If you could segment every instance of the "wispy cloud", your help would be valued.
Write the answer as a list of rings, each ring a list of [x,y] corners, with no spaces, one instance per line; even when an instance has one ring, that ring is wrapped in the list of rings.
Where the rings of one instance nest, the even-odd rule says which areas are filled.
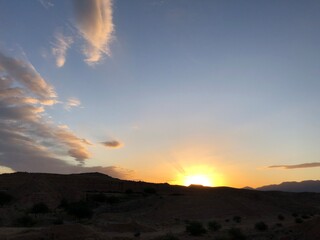
[[[71,97],[73,98],[69,98],[65,104],[65,108],[66,110],[70,110],[71,108],[78,107],[81,105],[81,101],[79,99],[75,98]]]
[[[74,5],[76,20],[76,26],[80,34],[84,39],[86,43],[83,47],[83,53],[86,57],[85,61],[89,64],[93,64],[99,62],[102,58],[104,54],[111,55],[109,46],[112,39],[112,35],[114,30],[114,26],[112,18],[112,0],[74,0]]]
[[[73,38],[69,36],[65,36],[62,32],[56,32],[55,37],[55,43],[53,43],[53,45],[52,50],[51,48],[52,53],[56,59],[56,63],[57,67],[61,67],[64,66],[66,59],[66,54],[69,47],[70,49],[70,47],[73,42]]]
[[[0,68],[1,74],[0,95],[1,99],[0,106],[0,116],[1,136],[6,136],[5,140],[0,147],[2,153],[6,153],[11,144],[21,150],[30,150],[46,155],[50,152],[54,154],[56,149],[61,149],[58,151],[63,151],[81,163],[91,155],[86,148],[87,142],[73,134],[69,129],[55,125],[45,117],[45,106],[57,103],[57,96],[54,90],[40,75],[30,63],[10,57],[0,53]]]
[[[320,167],[320,162],[313,162],[311,163],[305,163],[293,165],[277,165],[269,166],[269,168],[277,168],[290,169],[307,168]]]
[[[54,6],[54,4],[50,1],[52,0],[38,0],[44,8],[48,9],[49,8]]]
[[[123,143],[119,142],[120,141],[112,140],[114,141],[109,141],[101,142],[102,145],[106,147],[113,148],[119,148],[123,147]]]
[[[9,57],[0,52],[0,71],[5,75],[7,79],[11,81],[13,80],[17,83],[21,84],[26,88],[23,90],[21,88],[17,88],[5,89],[8,91],[20,91],[20,98],[22,97],[21,94],[24,91],[27,91],[36,97],[38,100],[40,102],[47,105],[51,105],[55,103],[55,100],[57,96],[55,91],[53,87],[45,81],[29,62],[24,61]]]
[[[49,100],[51,105],[57,103],[57,96],[54,90],[40,75],[30,63],[14,58],[8,56],[0,52],[0,156],[0,166],[4,166],[12,169],[16,171],[28,171],[55,172],[66,173],[77,172],[98,171],[119,177],[124,177],[131,171],[120,170],[116,167],[85,167],[83,164],[91,155],[87,148],[91,143],[87,140],[79,137],[72,132],[67,126],[54,124],[47,116],[45,111]],[[76,165],[69,164],[66,160],[72,158],[80,164]]]

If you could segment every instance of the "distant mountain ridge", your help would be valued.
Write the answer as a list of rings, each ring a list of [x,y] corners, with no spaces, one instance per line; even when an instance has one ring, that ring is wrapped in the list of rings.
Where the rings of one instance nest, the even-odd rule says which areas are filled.
[[[307,181],[297,182],[284,182],[280,184],[276,184],[263,186],[262,187],[256,188],[256,190],[267,191],[276,191],[295,192],[320,192],[320,180],[305,180]]]

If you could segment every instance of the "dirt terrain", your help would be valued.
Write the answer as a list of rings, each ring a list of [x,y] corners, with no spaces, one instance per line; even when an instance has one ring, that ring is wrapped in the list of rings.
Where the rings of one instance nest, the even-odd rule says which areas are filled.
[[[155,184],[120,180],[99,173],[77,174],[66,175],[35,173],[15,173],[0,175],[0,240],[65,240],[140,239],[170,240],[179,239],[250,239],[313,240],[320,239],[320,193],[295,193],[248,190],[223,187],[212,188],[196,186],[192,187],[172,186],[168,184]],[[205,230],[198,235],[191,231],[185,231],[189,227],[194,227],[197,223]],[[213,229],[213,223],[220,225],[219,229]]]

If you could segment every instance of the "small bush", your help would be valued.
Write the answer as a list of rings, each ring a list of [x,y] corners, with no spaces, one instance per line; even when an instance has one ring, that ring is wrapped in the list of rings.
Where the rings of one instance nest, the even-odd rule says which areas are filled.
[[[148,187],[144,189],[144,193],[149,194],[156,194],[156,189],[151,187]]]
[[[106,201],[106,197],[105,194],[101,193],[93,195],[92,200],[96,202],[100,202],[101,203]]]
[[[50,212],[49,208],[48,207],[45,203],[41,202],[40,203],[34,204],[32,208],[31,209],[31,213],[38,214],[44,214]]]
[[[120,199],[118,197],[114,196],[111,196],[106,198],[106,202],[111,205],[112,205],[116,204],[120,202]]]
[[[264,231],[268,230],[268,225],[262,221],[261,222],[257,222],[255,225],[255,229],[259,231]]]
[[[281,214],[278,215],[278,220],[282,221],[285,220],[285,217]]]
[[[36,223],[36,221],[31,217],[27,215],[20,217],[14,220],[14,226],[21,227],[31,227],[35,225]]]
[[[213,240],[229,240],[231,239],[226,236],[217,236],[213,238],[215,239]]]
[[[61,209],[67,210],[68,206],[69,206],[69,202],[64,198],[60,201],[59,207],[58,205],[58,208],[63,208]]]
[[[231,240],[246,240],[246,236],[244,234],[241,229],[237,228],[231,228],[228,232],[230,239]]]
[[[283,224],[281,223],[277,223],[274,225],[278,228],[284,227],[283,226]]]
[[[311,217],[307,215],[302,215],[302,217],[301,215],[302,219],[309,219]]]
[[[216,221],[212,221],[208,222],[208,229],[214,232],[218,231],[222,228],[221,224]]]
[[[304,222],[303,221],[301,218],[300,218],[295,218],[295,222],[299,224]]]
[[[126,189],[125,192],[127,194],[132,194],[133,192],[133,190],[131,189]]]
[[[298,217],[299,215],[296,213],[292,213],[293,218],[294,217]]]
[[[165,234],[165,235],[154,238],[154,240],[179,240],[179,238],[171,233],[169,233]]]
[[[91,218],[93,214],[93,212],[91,208],[90,208],[86,202],[80,201],[81,202],[76,202],[68,204],[68,205],[67,209],[66,209],[69,214],[81,219],[82,218]]]
[[[241,222],[242,218],[239,216],[234,216],[233,219],[234,222],[239,223]]]
[[[202,223],[197,221],[191,221],[193,222],[188,223],[186,227],[186,232],[193,236],[200,236],[206,233],[206,229],[204,228]]]
[[[54,220],[53,223],[55,225],[62,225],[64,222],[62,218],[58,218]]]
[[[10,195],[4,192],[0,192],[0,206],[2,206],[10,203],[13,199],[14,198]]]

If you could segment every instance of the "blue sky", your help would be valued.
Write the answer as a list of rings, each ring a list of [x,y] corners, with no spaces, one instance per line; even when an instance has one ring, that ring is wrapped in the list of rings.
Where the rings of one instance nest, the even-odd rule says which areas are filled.
[[[19,87],[29,93],[17,95],[3,95],[0,113],[0,123],[9,130],[3,134],[6,143],[13,143],[16,138],[8,134],[10,129],[23,128],[17,135],[29,138],[23,145],[0,144],[0,164],[4,171],[21,171],[70,172],[99,171],[122,178],[183,184],[183,179],[189,175],[202,174],[212,179],[213,185],[254,186],[285,181],[298,181],[306,179],[319,179],[320,151],[317,145],[320,139],[319,121],[320,57],[319,1],[313,1],[157,1],[104,0],[78,1],[46,0],[38,1],[0,0],[0,50],[2,54],[0,61],[1,80],[12,78],[14,83],[7,84],[0,90],[7,93],[9,88]],[[34,85],[27,85],[26,72],[35,77],[34,84],[40,84],[39,75],[46,84],[43,89],[35,90]],[[56,94],[45,98],[38,91],[45,91],[51,87]],[[17,152],[31,155],[28,161],[12,153],[12,147]],[[26,102],[26,97],[38,95],[37,102]],[[32,112],[34,120],[25,117]],[[12,97],[20,99],[18,103],[12,101]],[[8,109],[18,114],[10,115]],[[30,106],[40,108],[31,111]],[[26,149],[26,144],[34,150]],[[24,63],[29,66],[21,68]]]

